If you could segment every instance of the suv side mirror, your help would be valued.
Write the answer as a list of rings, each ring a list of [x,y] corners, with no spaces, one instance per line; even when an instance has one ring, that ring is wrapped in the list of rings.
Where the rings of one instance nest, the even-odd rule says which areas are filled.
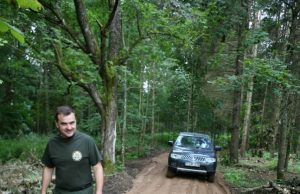
[[[217,146],[217,144],[214,149],[216,150],[214,151],[220,151],[221,150],[221,146]]]
[[[172,141],[168,141],[168,145],[171,146],[173,146],[174,142]]]

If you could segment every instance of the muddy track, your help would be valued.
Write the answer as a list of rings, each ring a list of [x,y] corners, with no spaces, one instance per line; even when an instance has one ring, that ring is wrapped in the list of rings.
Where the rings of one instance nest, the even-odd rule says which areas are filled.
[[[226,186],[224,182],[220,173],[218,172],[214,183],[207,182],[204,177],[195,176],[187,175],[179,175],[173,178],[166,178],[167,168],[167,163],[168,153],[164,153],[153,158],[150,164],[145,167],[137,176],[134,180],[132,189],[125,193],[128,194],[188,194],[231,194],[230,190]]]

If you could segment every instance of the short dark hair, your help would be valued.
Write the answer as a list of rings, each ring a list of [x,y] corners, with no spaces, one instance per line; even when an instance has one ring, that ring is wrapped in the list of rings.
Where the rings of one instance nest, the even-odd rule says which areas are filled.
[[[74,109],[69,106],[65,105],[64,105],[62,106],[57,107],[55,116],[55,120],[58,121],[58,115],[61,114],[65,115],[66,116],[72,113],[76,114],[75,113]]]

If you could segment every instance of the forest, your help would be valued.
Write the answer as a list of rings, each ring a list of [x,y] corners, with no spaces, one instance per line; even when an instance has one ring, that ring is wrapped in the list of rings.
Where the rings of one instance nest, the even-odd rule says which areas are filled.
[[[104,158],[106,173],[114,173],[129,160],[144,156],[158,149],[166,149],[168,140],[174,138],[182,131],[208,133],[222,149],[220,156],[222,163],[230,166],[239,165],[244,158],[257,157],[275,161],[272,169],[276,175],[276,180],[285,180],[291,162],[296,165],[294,172],[300,175],[300,3],[296,0],[100,0],[56,0],[1,0],[0,6],[0,163],[5,164],[18,159],[25,160],[31,157],[40,158],[49,137],[57,132],[54,117],[56,107],[65,104],[72,106],[76,111],[78,130],[83,131],[94,137]]]

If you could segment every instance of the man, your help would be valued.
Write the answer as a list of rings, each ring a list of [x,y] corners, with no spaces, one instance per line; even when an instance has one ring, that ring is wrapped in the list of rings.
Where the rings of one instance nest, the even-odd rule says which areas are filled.
[[[58,135],[50,139],[43,154],[42,161],[44,165],[43,173],[41,194],[46,194],[47,189],[51,181],[52,175],[55,168],[55,174],[56,176],[54,194],[93,194],[92,180],[92,175],[91,166],[93,170],[96,183],[96,194],[102,194],[103,184],[103,169],[101,163],[102,158],[94,142],[91,137],[76,130],[76,119],[74,110],[68,106],[61,106],[57,108],[55,118],[57,127],[59,131]]]

